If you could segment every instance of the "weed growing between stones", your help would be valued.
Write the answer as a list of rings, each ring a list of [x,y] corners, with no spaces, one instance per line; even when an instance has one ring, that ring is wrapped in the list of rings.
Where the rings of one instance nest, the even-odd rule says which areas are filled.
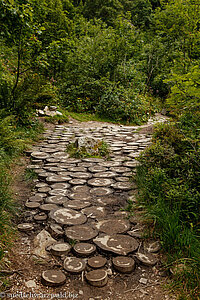
[[[110,158],[110,151],[109,146],[105,141],[101,140],[102,141],[99,141],[97,145],[95,145],[89,149],[85,146],[83,146],[79,147],[76,142],[72,143],[68,145],[66,150],[72,158],[103,158],[101,157],[108,159]]]

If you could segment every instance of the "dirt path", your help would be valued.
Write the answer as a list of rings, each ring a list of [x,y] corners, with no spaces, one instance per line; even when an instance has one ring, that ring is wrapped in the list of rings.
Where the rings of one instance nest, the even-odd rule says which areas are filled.
[[[45,131],[44,140],[26,154],[31,156],[31,164],[27,167],[35,170],[39,176],[31,190],[20,178],[14,189],[24,206],[19,221],[19,237],[16,242],[10,257],[9,269],[16,271],[10,277],[10,285],[1,298],[11,298],[52,299],[115,300],[119,299],[126,300],[142,299],[147,300],[175,299],[162,288],[167,279],[161,271],[161,255],[159,251],[159,244],[142,238],[145,228],[140,219],[141,211],[135,211],[134,215],[130,217],[128,212],[124,210],[129,199],[135,200],[137,190],[134,182],[129,182],[137,164],[136,158],[142,150],[151,143],[152,124],[157,120],[150,120],[147,125],[139,126],[123,126],[94,122],[82,123],[72,120],[65,126],[58,126]],[[65,151],[67,144],[76,139],[87,135],[105,140],[110,146],[112,152],[110,161],[95,158],[77,159],[69,158]],[[103,287],[91,286],[88,281],[94,281]],[[159,121],[164,121],[165,118],[158,117]],[[58,286],[50,287],[53,283]]]

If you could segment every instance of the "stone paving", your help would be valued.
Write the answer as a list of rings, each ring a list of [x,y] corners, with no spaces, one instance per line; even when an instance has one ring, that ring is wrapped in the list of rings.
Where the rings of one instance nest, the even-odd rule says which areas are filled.
[[[31,156],[31,164],[27,167],[34,170],[38,175],[38,179],[35,184],[35,191],[25,204],[26,211],[23,223],[18,225],[19,230],[25,232],[36,232],[34,242],[34,255],[43,258],[53,255],[62,262],[62,270],[50,269],[44,271],[41,275],[42,284],[49,286],[59,286],[65,283],[67,273],[74,274],[83,274],[85,282],[93,286],[100,287],[107,284],[110,272],[131,273],[140,265],[153,266],[158,262],[157,253],[160,248],[159,242],[152,242],[144,248],[142,241],[143,228],[135,217],[127,218],[128,213],[120,209],[127,206],[127,199],[135,200],[136,185],[132,180],[132,176],[138,163],[135,159],[145,148],[151,144],[151,135],[147,133],[142,134],[137,130],[154,123],[151,119],[148,124],[143,126],[124,126],[103,124],[98,127],[82,128],[78,125],[56,126],[54,130],[47,130],[44,135],[44,141],[26,153]],[[86,158],[80,159],[70,158],[66,150],[68,144],[83,136],[89,136],[102,139],[108,143],[111,151],[110,160],[107,161],[101,158]]]

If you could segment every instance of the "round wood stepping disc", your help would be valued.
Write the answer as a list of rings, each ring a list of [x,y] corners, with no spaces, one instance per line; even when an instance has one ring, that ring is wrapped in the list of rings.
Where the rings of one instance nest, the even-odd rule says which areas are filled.
[[[87,214],[87,217],[93,218],[104,217],[106,213],[105,208],[100,206],[98,207],[94,206],[90,206],[92,207],[88,207],[83,209],[82,210],[81,212],[85,214],[86,216]]]
[[[100,249],[111,252],[116,254],[123,255],[127,255],[127,254],[137,250],[139,246],[138,242],[134,238],[124,235],[118,235],[120,234],[110,236],[110,235],[103,234],[100,236],[96,237],[93,241]]]
[[[54,196],[59,195],[63,196],[67,196],[68,195],[68,191],[67,190],[59,189],[54,189],[50,191],[49,194],[49,195]]]
[[[69,170],[67,171],[74,172],[87,172],[87,169],[84,167],[72,167],[67,169]]]
[[[96,257],[92,257],[88,259],[88,264],[91,268],[98,269],[102,267],[104,267],[107,262],[106,258],[105,258],[101,256],[94,256]]]
[[[32,223],[21,223],[23,224],[18,224],[18,230],[26,232],[30,231],[34,229],[34,227]]]
[[[117,176],[117,173],[109,171],[105,172],[101,172],[93,174],[93,177],[98,178],[113,178]]]
[[[97,158],[84,158],[83,161],[85,162],[89,162],[98,163],[103,161],[103,159]]]
[[[77,210],[81,210],[82,209],[90,206],[91,204],[90,202],[86,201],[76,200],[72,200],[74,201],[68,201],[64,203],[63,202],[63,206],[66,208],[69,208]]]
[[[56,183],[49,186],[53,189],[63,189],[61,190],[68,189],[69,188],[69,184],[67,183]]]
[[[84,186],[80,185],[76,185],[78,186],[74,186],[71,190],[76,193],[88,193],[90,189],[89,188],[87,185],[82,185]]]
[[[52,183],[60,183],[65,182],[71,180],[71,177],[67,176],[55,175],[54,176],[50,176],[46,178],[46,182],[51,184]]]
[[[123,166],[127,167],[134,168],[139,165],[139,162],[137,161],[127,161],[123,163]]]
[[[38,152],[40,151],[36,152],[32,152],[31,154],[31,157],[35,159],[44,160],[50,157],[49,156],[48,154],[44,152]]]
[[[41,280],[42,284],[48,286],[56,287],[64,284],[66,280],[66,276],[65,275],[62,271],[58,270],[47,270],[43,272],[42,271]]]
[[[80,179],[76,178],[69,181],[69,183],[73,185],[84,185],[87,181],[84,179]]]
[[[55,204],[42,204],[41,206],[40,204],[40,208],[39,206],[40,210],[41,210],[45,212],[49,212],[49,211],[57,209],[59,207]]]
[[[70,252],[71,248],[71,246],[67,243],[59,243],[52,245],[50,249],[51,253],[56,256],[66,255]]]
[[[69,198],[59,195],[55,195],[57,196],[51,196],[45,199],[45,203],[50,204],[54,204],[61,205],[67,201],[68,199]]]
[[[67,163],[72,164],[80,163],[82,161],[80,159],[72,158],[68,158],[67,161]]]
[[[107,220],[103,220],[98,222],[95,226],[100,232],[103,232],[110,235],[121,233],[123,233],[127,232],[130,228],[130,224],[128,220],[122,219],[111,219]]]
[[[154,266],[157,262],[157,258],[151,254],[149,253],[142,253],[138,252],[137,254],[136,252],[136,256],[139,261],[145,265],[150,266]]]
[[[131,273],[135,268],[135,263],[134,259],[131,258],[126,256],[117,256],[119,257],[114,257],[112,261],[113,263],[114,268],[118,271],[122,273]]]
[[[102,172],[104,172],[108,170],[107,168],[102,166],[96,165],[97,166],[93,166],[89,168],[89,171],[93,173]]]
[[[38,182],[40,183],[37,183],[35,187],[37,188],[48,187],[48,184],[43,182]]]
[[[40,205],[40,203],[38,202],[26,202],[25,204],[26,208],[33,209],[37,209]]]
[[[79,193],[78,192],[70,194],[69,195],[68,197],[73,200],[76,200],[87,201],[91,200],[91,198],[90,194],[83,193]]]
[[[66,229],[65,232],[66,237],[69,239],[80,241],[88,241],[92,239],[98,235],[98,231],[87,225],[82,225],[78,226],[73,226]]]
[[[51,191],[51,188],[47,186],[48,187],[44,187],[38,188],[38,192],[45,193],[47,193]]]
[[[88,180],[88,185],[90,185],[96,187],[103,187],[110,186],[113,182],[112,180],[105,178],[96,178]]]
[[[129,182],[129,177],[121,176],[117,176],[119,177],[115,177],[115,180],[119,182]]]
[[[82,167],[89,168],[95,165],[95,163],[81,162],[82,163],[78,163],[78,166]]]
[[[64,234],[64,232],[61,226],[57,224],[50,224],[49,229],[49,231],[54,238],[61,238]]]
[[[74,210],[66,208],[58,208],[58,209],[51,211],[49,215],[51,219],[55,220],[58,224],[69,225],[79,225],[83,224],[87,221],[87,217],[83,214]]]
[[[114,184],[111,186],[115,189],[123,190],[127,191],[132,189],[132,184],[129,182],[118,182]]]
[[[32,202],[42,202],[43,201],[43,197],[36,195],[38,196],[33,196],[29,198],[29,201]]]
[[[96,251],[96,246],[92,244],[86,243],[77,243],[73,248],[73,249],[77,256],[78,255],[82,257],[87,257],[95,253]]]
[[[159,251],[161,249],[161,245],[159,241],[155,241],[151,243],[149,243],[149,244],[146,248],[147,251],[151,253],[155,253]]]
[[[89,284],[96,287],[102,287],[106,285],[108,281],[108,276],[106,271],[104,270],[95,270],[91,271],[86,274],[86,278]]]
[[[97,165],[108,167],[116,167],[121,166],[122,163],[119,161],[104,161],[100,163]]]
[[[57,167],[53,166],[51,167],[45,167],[43,168],[51,172],[61,172],[66,170],[60,167]]]
[[[114,172],[121,173],[128,172],[131,170],[129,168],[125,167],[111,167],[110,170]]]
[[[84,179],[88,179],[92,177],[93,176],[89,173],[83,172],[75,172],[70,174],[71,176],[71,177],[75,178]]]
[[[43,212],[40,213],[36,215],[34,215],[34,220],[40,222],[47,220],[47,215]]]
[[[66,257],[66,259],[64,261],[64,269],[69,272],[73,274],[77,274],[80,273],[85,270],[86,266],[86,262],[84,260],[74,257]]]
[[[47,172],[43,170],[43,171],[38,173],[38,178],[42,180],[46,180],[47,176],[48,177],[56,175],[53,173]]]
[[[113,193],[113,192],[114,191],[109,188],[103,187],[99,187],[101,188],[92,188],[90,191],[90,193],[96,196],[106,196]]]

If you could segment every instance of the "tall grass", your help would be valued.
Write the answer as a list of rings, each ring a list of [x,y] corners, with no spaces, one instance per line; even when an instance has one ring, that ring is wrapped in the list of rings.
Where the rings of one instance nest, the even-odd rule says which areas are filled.
[[[6,250],[9,246],[12,240],[12,235],[14,232],[14,227],[11,221],[12,217],[15,213],[17,208],[12,196],[12,192],[11,188],[12,180],[10,175],[11,173],[11,164],[23,151],[33,140],[38,139],[38,134],[42,132],[43,129],[40,124],[36,121],[30,119],[30,123],[26,126],[22,126],[18,124],[14,116],[2,116],[1,111],[0,112],[0,260],[1,260]]]
[[[200,277],[200,177],[199,169],[200,165],[199,134],[200,117],[198,113],[182,115],[175,123],[159,126],[154,133],[153,144],[141,155],[139,159],[141,163],[137,170],[137,182],[139,189],[139,201],[146,209],[146,214],[152,222],[148,225],[152,227],[151,233],[160,239],[164,251],[166,252],[168,259],[167,263],[171,271],[173,270],[173,285],[178,288],[182,299],[199,299],[200,291],[199,281]]]

